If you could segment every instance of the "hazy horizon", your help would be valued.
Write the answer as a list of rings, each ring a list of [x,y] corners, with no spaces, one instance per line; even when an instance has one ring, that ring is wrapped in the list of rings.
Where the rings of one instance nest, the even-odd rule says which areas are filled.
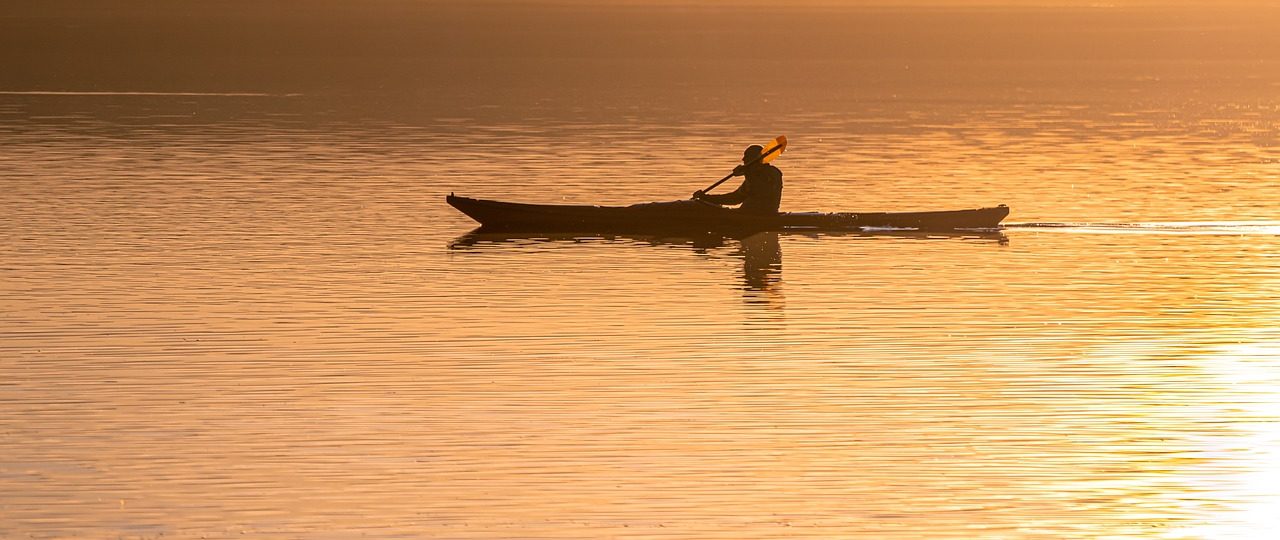
[[[814,82],[872,98],[901,94],[964,95],[994,79],[1052,96],[1062,85],[1109,85],[1146,80],[1157,94],[1162,86],[1199,85],[1202,91],[1267,93],[1280,86],[1280,9],[1184,2],[1053,2],[991,8],[991,2],[805,2],[807,7],[741,6],[755,2],[664,2],[658,7],[622,2],[584,5],[560,1],[498,1],[454,5],[395,0],[353,4],[333,0],[310,3],[305,11],[291,4],[175,2],[145,5],[123,0],[84,6],[77,2],[45,2],[15,6],[0,21],[0,60],[8,67],[0,76],[0,91],[93,91],[246,92],[329,94],[436,94],[444,105],[522,94],[537,100],[569,91],[586,98],[607,98],[615,93],[656,97],[669,92],[743,94],[753,99],[767,92],[801,100],[813,98]]]

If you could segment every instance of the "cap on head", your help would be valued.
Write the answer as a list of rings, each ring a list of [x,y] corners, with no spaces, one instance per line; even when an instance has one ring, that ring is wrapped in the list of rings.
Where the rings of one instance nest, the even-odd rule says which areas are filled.
[[[761,156],[763,152],[763,147],[759,145],[751,145],[745,149],[744,153],[743,158],[744,163],[749,162]]]

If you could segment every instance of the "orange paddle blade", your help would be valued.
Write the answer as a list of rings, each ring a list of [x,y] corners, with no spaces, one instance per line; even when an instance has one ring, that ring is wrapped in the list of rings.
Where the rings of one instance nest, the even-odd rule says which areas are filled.
[[[785,151],[787,144],[787,140],[785,136],[780,135],[767,145],[764,148],[763,153],[764,157],[760,160],[764,163],[769,163],[779,155]]]

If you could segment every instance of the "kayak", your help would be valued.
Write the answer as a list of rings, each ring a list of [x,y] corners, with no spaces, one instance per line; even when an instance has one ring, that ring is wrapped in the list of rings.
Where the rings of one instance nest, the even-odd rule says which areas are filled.
[[[469,198],[451,194],[445,198],[447,203],[479,223],[485,231],[606,232],[719,232],[803,230],[818,231],[844,231],[874,228],[928,230],[993,229],[1010,213],[1007,206],[960,210],[913,212],[781,212],[773,214],[755,214],[694,200],[634,204],[629,206],[607,206],[528,204]]]
[[[451,194],[446,197],[447,203],[479,223],[484,231],[613,232],[651,233],[666,232],[818,231],[846,231],[878,228],[938,231],[964,229],[994,229],[1010,213],[1007,206],[960,210],[913,212],[782,212],[771,214],[750,213],[695,200],[633,204],[628,206],[557,205],[516,203],[469,198]]]
[[[844,230],[815,230],[795,229],[780,231],[700,232],[696,231],[635,233],[572,231],[496,231],[480,228],[458,236],[447,245],[453,251],[470,251],[508,247],[522,249],[533,243],[545,244],[550,243],[579,244],[597,241],[606,243],[619,242],[635,245],[670,247],[674,246],[704,249],[717,248],[759,236],[788,237],[802,236],[813,239],[839,237],[891,237],[922,240],[941,240],[950,239],[1007,244],[1009,240],[1002,229],[968,229],[932,231],[881,228]]]

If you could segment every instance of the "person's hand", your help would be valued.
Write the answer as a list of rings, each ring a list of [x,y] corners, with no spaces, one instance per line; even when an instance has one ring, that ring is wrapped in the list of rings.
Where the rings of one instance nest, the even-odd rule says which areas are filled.
[[[705,197],[705,192],[702,190],[698,190],[693,193],[692,198],[692,199],[696,200],[700,200],[704,195]]]
[[[738,165],[733,169],[732,176],[741,176],[745,174],[745,170],[746,166],[744,165]]]

